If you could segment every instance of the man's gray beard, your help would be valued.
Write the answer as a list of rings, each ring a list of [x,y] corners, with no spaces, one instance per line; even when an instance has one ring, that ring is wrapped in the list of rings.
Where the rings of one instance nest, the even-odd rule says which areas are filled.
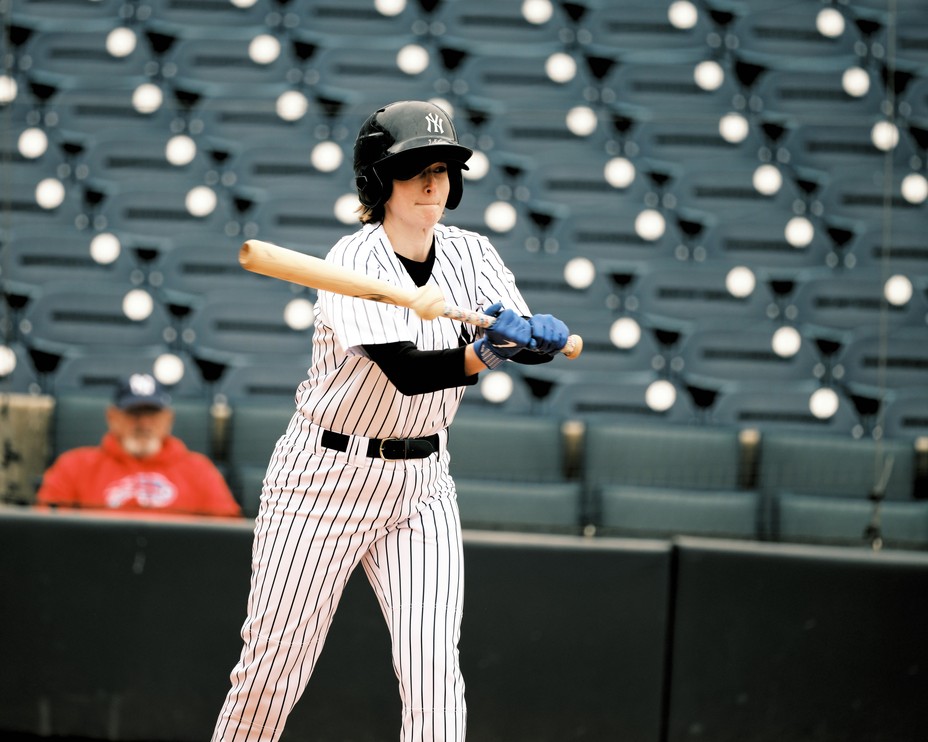
[[[121,442],[124,449],[131,455],[137,458],[143,458],[155,455],[162,449],[162,440],[155,438],[147,437],[125,436]]]

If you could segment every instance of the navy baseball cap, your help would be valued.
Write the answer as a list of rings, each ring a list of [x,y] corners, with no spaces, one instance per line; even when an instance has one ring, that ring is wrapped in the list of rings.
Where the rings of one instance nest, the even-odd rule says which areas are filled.
[[[171,406],[171,397],[165,387],[150,374],[139,373],[131,375],[117,387],[113,402],[116,407],[124,411],[132,409],[143,408],[163,409]]]

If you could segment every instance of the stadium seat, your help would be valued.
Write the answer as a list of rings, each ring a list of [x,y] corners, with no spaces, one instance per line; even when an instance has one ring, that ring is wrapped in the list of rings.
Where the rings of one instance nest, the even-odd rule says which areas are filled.
[[[296,22],[294,29],[297,38],[313,39],[328,46],[354,46],[377,38],[407,36],[411,33],[418,17],[416,3],[397,4],[389,14],[381,12],[370,0],[291,0],[287,7]]]
[[[198,0],[194,1],[162,0],[141,0],[140,9],[149,16],[146,26],[159,33],[180,36],[193,36],[201,38],[226,34],[237,29],[254,32],[263,28],[268,12],[267,4],[261,2],[247,3],[235,3],[228,0]]]
[[[303,354],[258,358],[253,362],[229,368],[215,387],[215,391],[233,410],[240,404],[262,404],[275,405],[288,403],[292,404],[298,387],[305,380],[311,361],[311,355],[309,351]]]
[[[850,401],[839,394],[838,407],[832,415],[820,419],[810,410],[810,396],[822,386],[818,381],[807,381],[789,380],[782,382],[746,383],[726,385],[721,388],[711,408],[707,422],[722,426],[757,430],[762,433],[784,431],[814,435],[831,434],[849,437],[860,425],[860,421]]]
[[[244,364],[255,358],[278,355],[289,356],[308,353],[311,349],[312,325],[305,329],[292,329],[285,320],[285,309],[294,296],[278,291],[252,291],[245,295],[240,291],[213,292],[202,305],[194,311],[186,327],[187,349],[197,361],[226,366]]]
[[[882,390],[911,390],[928,388],[928,328],[923,325],[901,328],[887,334],[879,334],[878,327],[873,327],[870,332],[862,333],[852,340],[837,360],[843,366],[845,383],[859,389]]]
[[[904,501],[911,499],[913,492],[914,452],[910,444],[904,441],[876,441],[840,436],[770,432],[762,436],[759,446],[758,488],[766,494],[786,493],[829,497],[846,497],[866,499],[884,476],[884,468],[890,469],[885,485],[884,496],[887,500]]]
[[[767,311],[773,300],[769,287],[760,281],[748,296],[740,297],[731,293],[725,284],[731,265],[708,264],[704,265],[652,263],[637,280],[635,292],[640,301],[640,312],[648,325],[670,329],[690,328],[701,321],[726,322],[762,322],[767,319]]]
[[[779,541],[847,546],[868,544],[872,537],[871,528],[877,527],[882,547],[928,549],[928,501],[882,502],[875,520],[874,504],[863,498],[855,499],[784,493],[777,496],[776,505],[776,530]]]
[[[440,38],[442,43],[473,51],[480,56],[486,53],[498,54],[502,51],[514,55],[546,45],[558,42],[563,21],[558,12],[559,8],[555,3],[552,15],[542,22],[531,21],[523,12],[522,3],[501,3],[494,0],[470,0],[466,2],[444,2],[439,4],[435,18],[442,30]]]
[[[885,437],[892,440],[906,440],[913,441],[917,438],[928,437],[928,391],[924,387],[914,390],[895,391],[887,396],[881,417],[882,430]]]
[[[471,414],[457,415],[451,429],[449,443],[451,473],[455,480],[462,523],[465,528],[496,529],[524,531],[579,532],[581,524],[580,482],[567,479],[565,472],[565,444],[559,421],[553,417]]]
[[[168,101],[152,111],[140,111],[133,106],[133,93],[139,85],[150,82],[148,78],[140,77],[130,80],[113,81],[107,86],[94,89],[60,89],[55,92],[48,104],[55,121],[52,131],[61,139],[76,138],[91,144],[96,136],[109,132],[135,133],[141,129],[154,132],[168,132],[177,112]]]
[[[619,3],[584,3],[586,10],[575,26],[581,38],[590,38],[590,46],[610,48],[625,51],[648,51],[659,49],[671,51],[694,50],[705,50],[705,35],[712,29],[706,13],[699,13],[690,28],[681,28],[673,25],[668,18],[667,8],[642,0]]]
[[[928,246],[924,245],[923,232],[923,216],[917,213],[906,215],[895,212],[887,230],[882,222],[869,221],[851,246],[855,269],[863,271],[881,271],[886,269],[890,275],[897,274],[907,275],[914,280],[928,278]]]
[[[53,392],[59,394],[113,395],[118,385],[132,374],[141,372],[154,374],[157,369],[155,363],[165,352],[158,349],[144,349],[137,351],[128,351],[117,349],[108,349],[104,351],[71,356],[62,360],[54,375]],[[185,353],[171,353],[182,365],[183,374],[178,381],[165,384],[173,399],[203,399],[206,391],[199,374],[191,358]]]
[[[131,53],[116,57],[107,50],[107,36],[118,24],[114,17],[105,27],[80,31],[73,29],[46,32],[33,34],[20,52],[20,64],[28,64],[33,81],[59,88],[93,90],[102,87],[101,80],[112,82],[145,78],[148,74],[148,65],[152,58],[145,43],[137,43]]]
[[[123,5],[122,0],[103,0],[91,3],[74,3],[69,0],[17,0],[8,10],[11,23],[44,32],[56,30],[75,31],[90,31],[111,26],[114,20],[119,17],[119,12]]]
[[[776,328],[772,323],[744,324],[733,322],[722,325],[712,325],[706,321],[683,338],[679,354],[683,377],[691,384],[718,388],[733,382],[778,382],[811,380],[819,356],[808,343],[802,343],[794,356],[781,357],[773,349],[772,338]]]
[[[883,299],[883,279],[878,275],[863,275],[857,273],[839,276],[818,275],[798,283],[792,302],[804,335],[817,334],[842,338],[852,332],[857,333],[876,332],[885,322],[888,329],[922,324],[923,315],[920,303],[911,301],[902,306],[890,304]]]
[[[662,233],[652,239],[645,239],[635,231],[635,220],[646,207],[639,201],[618,199],[608,210],[600,207],[589,208],[578,204],[573,206],[562,229],[562,242],[569,253],[589,258],[595,262],[604,260],[634,262],[645,265],[662,261],[667,262],[675,259],[675,251],[681,240],[670,222]]]
[[[645,52],[617,64],[603,82],[604,87],[614,92],[617,100],[643,110],[647,117],[675,123],[681,130],[687,129],[691,120],[713,121],[717,127],[720,118],[732,109],[732,100],[738,92],[737,83],[727,74],[719,86],[711,91],[699,86],[694,78],[694,67],[705,59],[706,53],[702,48],[694,51],[670,52],[662,49],[658,52]]]
[[[665,409],[655,408],[648,404],[647,391],[658,378],[655,373],[613,374],[597,372],[588,373],[568,372],[562,375],[544,402],[544,410],[561,418],[582,421],[598,420],[631,426],[661,424],[685,426],[696,422],[697,414],[691,401],[681,389],[677,389],[671,406]]]
[[[289,71],[298,68],[298,62],[290,56],[291,46],[286,44],[281,45],[279,54],[273,60],[258,62],[254,61],[249,53],[250,42],[259,34],[260,29],[247,26],[240,29],[230,30],[219,36],[178,38],[164,55],[164,64],[171,64],[177,70],[172,84],[185,89],[208,91],[207,94],[241,97],[250,97],[249,92],[264,97],[261,86],[277,86],[286,79]]]
[[[112,399],[112,394],[74,390],[56,394],[51,433],[51,450],[54,457],[66,451],[77,447],[98,445],[107,428],[105,412]],[[175,416],[173,433],[182,440],[189,449],[212,457],[212,422],[209,399],[201,397],[172,399]]]
[[[509,111],[525,106],[564,114],[572,106],[583,100],[583,79],[577,75],[561,80],[552,79],[547,70],[548,59],[555,53],[562,53],[563,46],[557,42],[534,45],[516,53],[514,45],[508,42],[493,50],[476,53],[468,46],[470,52],[453,71],[449,71],[447,84],[454,96],[478,96],[501,102]]]
[[[40,294],[44,285],[67,280],[77,285],[86,282],[106,281],[127,291],[132,288],[135,266],[129,254],[122,250],[111,263],[99,263],[92,258],[90,247],[92,236],[67,225],[42,226],[26,225],[9,231],[7,244],[3,249],[3,271],[0,275],[0,286],[5,295],[32,299]]]
[[[258,513],[263,479],[276,442],[286,430],[288,422],[295,412],[292,397],[288,400],[280,399],[271,404],[267,400],[250,402],[241,400],[234,406],[229,424],[229,434],[226,459],[229,484],[239,502],[246,517],[254,518]]]
[[[157,288],[159,295],[167,305],[176,305],[190,309],[202,305],[213,292],[240,290],[243,294],[253,290],[285,293],[290,291],[289,284],[243,269],[238,259],[240,241],[218,235],[189,233],[178,237],[172,249],[161,252],[152,263],[148,281]]]
[[[352,156],[350,151],[344,152],[341,164],[331,172],[324,172],[313,165],[311,159],[317,140],[311,137],[308,131],[300,130],[299,136],[292,138],[278,136],[269,140],[250,139],[247,144],[234,153],[227,165],[228,170],[235,174],[238,187],[253,188],[275,197],[315,198],[324,193],[336,195],[353,185],[353,173],[351,169]]]
[[[584,439],[584,479],[594,522],[599,533],[644,536],[694,534],[754,538],[758,535],[758,497],[756,492],[741,489],[741,452],[737,431],[656,424],[640,426],[604,420],[588,422]]]
[[[167,349],[165,330],[171,326],[166,310],[158,303],[153,302],[150,314],[143,319],[130,319],[123,310],[124,299],[130,287],[101,282],[76,284],[66,281],[46,285],[40,297],[30,303],[24,312],[21,325],[23,341],[31,350],[62,357],[107,349]]]
[[[215,207],[209,212],[201,215],[192,213],[187,207],[186,201],[189,191],[199,184],[191,184],[189,189],[165,188],[153,182],[147,189],[138,185],[130,190],[119,190],[105,198],[99,209],[97,224],[118,235],[124,233],[154,238],[171,236],[176,234],[201,230],[210,234],[225,234],[228,226],[235,223],[235,215],[221,192],[215,192]]]
[[[768,54],[806,62],[811,66],[815,61],[836,56],[846,57],[854,52],[854,34],[846,33],[836,37],[829,37],[817,32],[816,18],[820,9],[817,5],[794,4],[786,6],[779,5],[756,9],[737,14],[730,28],[730,32],[737,40],[739,47],[748,51]]]
[[[301,196],[264,196],[254,204],[254,208],[246,216],[242,236],[271,242],[318,257],[324,257],[340,238],[358,229],[359,224],[344,224],[335,214],[335,202],[340,196],[348,194],[356,199],[356,193],[350,193],[347,184],[343,191],[331,190],[319,195],[308,194]]]
[[[185,192],[196,186],[205,184],[212,164],[205,153],[198,150],[191,161],[182,165],[175,165],[167,160],[166,147],[173,134],[167,129],[155,132],[140,128],[133,133],[101,134],[94,138],[93,144],[81,158],[81,164],[86,170],[88,178],[96,184],[103,184],[109,188],[131,189],[142,183],[151,183],[164,188],[171,188]]]

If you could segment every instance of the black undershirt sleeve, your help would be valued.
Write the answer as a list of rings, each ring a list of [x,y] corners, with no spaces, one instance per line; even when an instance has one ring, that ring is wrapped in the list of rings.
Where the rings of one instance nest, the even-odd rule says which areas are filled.
[[[368,355],[380,368],[395,387],[406,396],[438,391],[443,389],[477,384],[478,375],[465,375],[464,370],[464,347],[427,351],[417,349],[414,343],[407,341],[390,343],[363,345]]]

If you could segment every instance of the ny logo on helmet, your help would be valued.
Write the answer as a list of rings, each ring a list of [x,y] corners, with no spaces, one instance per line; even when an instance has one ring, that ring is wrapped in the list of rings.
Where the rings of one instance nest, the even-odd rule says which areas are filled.
[[[427,128],[428,133],[433,133],[443,134],[443,123],[441,118],[435,113],[426,114]]]

